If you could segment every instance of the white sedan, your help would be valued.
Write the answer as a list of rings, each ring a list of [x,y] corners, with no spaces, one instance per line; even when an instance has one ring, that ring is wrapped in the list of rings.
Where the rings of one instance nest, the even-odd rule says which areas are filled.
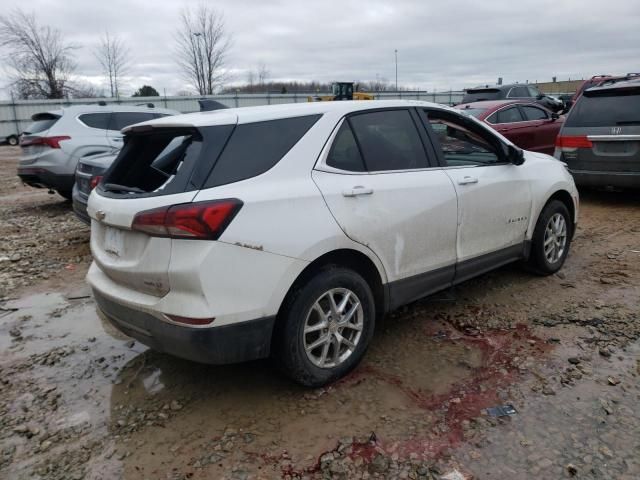
[[[547,276],[563,267],[578,218],[578,192],[564,164],[549,156],[520,150],[503,137],[476,120],[444,106],[416,101],[356,101],[300,104],[222,110],[162,118],[125,128],[125,147],[89,199],[88,212],[92,220],[91,246],[94,260],[87,277],[100,309],[117,328],[155,349],[192,360],[210,363],[228,363],[273,356],[291,378],[305,385],[319,386],[343,376],[360,362],[372,337],[376,321],[386,312],[510,262],[522,260],[534,271]]]

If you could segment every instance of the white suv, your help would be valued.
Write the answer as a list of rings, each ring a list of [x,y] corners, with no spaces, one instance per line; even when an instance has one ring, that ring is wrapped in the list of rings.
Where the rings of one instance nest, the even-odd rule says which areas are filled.
[[[38,113],[32,116],[33,123],[25,130],[20,141],[23,154],[18,165],[18,175],[24,183],[34,187],[55,190],[66,199],[71,199],[72,190],[75,180],[75,170],[79,159],[93,155],[118,151],[122,146],[123,138],[120,131],[128,125],[179,113],[172,110],[156,108],[152,105],[136,106],[109,105],[96,103],[92,105],[78,105],[51,111]]]
[[[89,199],[88,211],[92,221],[91,246],[94,260],[87,277],[100,310],[122,331],[157,350],[207,363],[229,363],[274,355],[289,376],[304,385],[318,386],[339,378],[359,363],[373,334],[375,323],[385,312],[509,262],[524,260],[539,274],[552,274],[563,265],[577,221],[578,193],[564,164],[547,155],[522,151],[479,121],[444,106],[414,101],[354,101],[244,108],[169,117],[126,128],[126,146]]]

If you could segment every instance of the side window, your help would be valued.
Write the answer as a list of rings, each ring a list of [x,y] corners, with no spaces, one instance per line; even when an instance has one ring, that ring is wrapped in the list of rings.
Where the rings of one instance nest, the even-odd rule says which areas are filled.
[[[482,166],[503,163],[495,148],[485,137],[488,133],[476,131],[475,129],[470,129],[452,115],[432,111],[427,113],[429,124],[439,145],[434,146],[440,149],[447,166]]]
[[[206,188],[222,185],[254,177],[265,172],[275,166],[318,120],[322,115],[308,115],[306,116],[248,123],[236,126],[205,185]]]
[[[111,116],[111,120],[108,129],[115,131],[119,131],[127,126],[146,121],[156,118],[154,113],[140,112],[114,112]]]
[[[339,169],[349,171],[361,172],[366,170],[354,136],[348,122],[345,120],[342,124],[336,136],[335,137],[326,161],[326,165]]]
[[[496,116],[497,120],[496,123],[501,124],[511,123],[524,121],[518,107],[510,107],[496,112]]]
[[[537,120],[544,120],[548,118],[547,113],[542,109],[536,107],[530,106],[523,106],[522,109],[526,118],[528,121]]]
[[[108,125],[111,114],[109,113],[86,113],[88,114],[83,114],[78,117],[80,121],[89,127],[94,128],[105,130],[108,128]]]
[[[408,110],[389,110],[350,116],[349,120],[362,153],[366,167],[368,171],[382,171],[424,168],[428,166],[428,162],[424,148],[415,124]]]
[[[531,86],[527,86],[528,90],[531,97],[536,98],[538,98],[536,97],[542,93],[537,89],[538,88]]]

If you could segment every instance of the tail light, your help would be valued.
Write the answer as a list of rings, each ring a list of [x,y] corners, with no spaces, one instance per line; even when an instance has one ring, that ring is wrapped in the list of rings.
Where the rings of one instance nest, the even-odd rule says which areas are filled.
[[[65,140],[69,140],[72,138],[68,136],[53,136],[51,137],[42,137],[22,138],[20,142],[21,147],[36,145],[40,145],[47,146],[51,148],[57,149],[61,148],[60,146],[60,142]]]
[[[91,190],[95,189],[98,184],[102,181],[103,177],[98,175],[96,176],[92,176],[90,180],[90,188]]]
[[[181,204],[143,211],[135,215],[131,228],[148,234],[152,236],[187,239],[197,239],[214,240],[218,239],[243,205],[242,201],[235,199],[225,199],[219,200]]]
[[[593,144],[588,138],[587,136],[558,136],[556,139],[556,147],[563,149],[588,148],[592,148]]]

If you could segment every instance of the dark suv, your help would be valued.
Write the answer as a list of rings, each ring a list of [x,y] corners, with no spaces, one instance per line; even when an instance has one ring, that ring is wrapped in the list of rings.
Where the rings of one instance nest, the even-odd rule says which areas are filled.
[[[507,85],[489,85],[466,89],[461,103],[464,104],[488,100],[496,100],[523,99],[535,101],[553,112],[558,112],[564,109],[563,103],[544,94],[533,85],[527,84],[511,84]]]
[[[571,110],[557,138],[555,154],[556,158],[566,162],[578,185],[629,188],[640,188],[640,77],[630,77],[623,79],[612,79],[584,91]]]

